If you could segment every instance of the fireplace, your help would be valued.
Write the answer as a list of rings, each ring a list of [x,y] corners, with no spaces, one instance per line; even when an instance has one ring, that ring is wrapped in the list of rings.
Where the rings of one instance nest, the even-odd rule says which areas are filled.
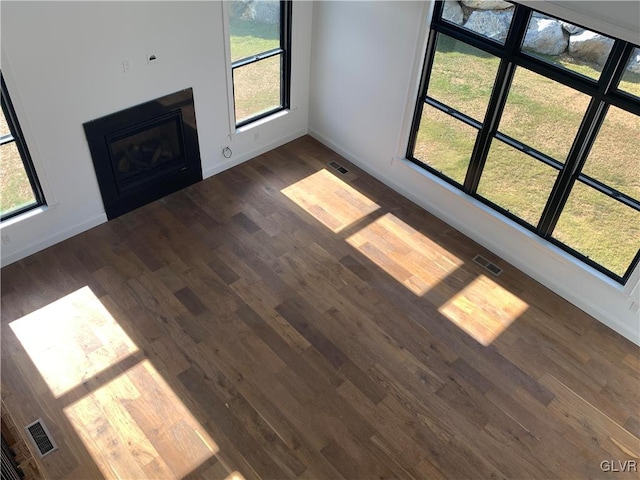
[[[84,127],[107,216],[110,220],[127,212],[202,180],[202,171],[199,150],[192,89],[190,88],[85,123]]]

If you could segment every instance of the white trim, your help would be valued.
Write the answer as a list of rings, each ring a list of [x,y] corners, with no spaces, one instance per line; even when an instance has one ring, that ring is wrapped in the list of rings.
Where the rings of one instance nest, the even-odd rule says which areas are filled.
[[[252,122],[241,127],[235,130],[235,132],[230,135],[230,139],[238,135],[241,135],[246,132],[250,131],[255,128],[263,125],[279,118],[288,115],[292,109],[285,109],[274,113],[268,116]]]
[[[639,264],[631,274],[623,290],[627,294],[631,297],[637,297],[639,303],[640,301],[640,266]]]
[[[23,135],[26,146],[45,200],[47,206],[53,206],[58,203],[56,197],[46,174],[37,140],[33,132],[29,118],[28,112],[24,109],[19,90],[14,83],[12,73],[11,61],[10,61],[6,51],[0,47],[0,54],[2,61],[2,75],[5,81],[14,110]]]
[[[229,136],[233,135],[236,131],[235,122],[234,100],[233,85],[233,79],[230,44],[229,8],[227,0],[221,2],[222,16],[222,28],[224,51],[225,61],[227,98],[229,129]]]
[[[18,223],[26,220],[30,218],[43,213],[47,211],[52,208],[47,205],[42,205],[26,211],[20,214],[3,221],[0,224],[0,232],[4,229],[9,228]]]
[[[108,221],[105,212],[85,221],[66,230],[29,244],[22,248],[1,258],[0,265],[3,267],[58,243]]]
[[[418,34],[419,43],[417,41],[413,56],[414,58],[413,65],[408,79],[410,86],[407,90],[407,96],[405,100],[405,106],[403,111],[402,122],[397,149],[397,153],[399,157],[405,155],[411,132],[411,128],[421,81],[424,62],[428,43],[431,21],[435,4],[432,0],[424,3],[420,17],[427,20],[421,23]]]
[[[205,170],[203,170],[203,180],[233,167],[280,146],[290,142],[298,138],[307,134],[307,130],[300,130],[292,134],[286,135],[286,136],[250,151],[242,154],[221,164],[216,165]]]

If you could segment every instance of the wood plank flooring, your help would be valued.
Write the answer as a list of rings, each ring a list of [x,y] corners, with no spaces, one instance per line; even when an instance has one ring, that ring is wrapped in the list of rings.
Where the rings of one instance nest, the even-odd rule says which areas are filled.
[[[43,417],[60,449],[40,460],[48,478],[335,479],[498,479],[639,478],[629,463],[627,472],[612,472],[640,456],[640,355],[637,347],[307,136],[243,164],[2,269],[2,398],[19,426]],[[479,253],[505,270],[496,278],[471,260]],[[326,165],[335,160],[350,171],[343,175]]]

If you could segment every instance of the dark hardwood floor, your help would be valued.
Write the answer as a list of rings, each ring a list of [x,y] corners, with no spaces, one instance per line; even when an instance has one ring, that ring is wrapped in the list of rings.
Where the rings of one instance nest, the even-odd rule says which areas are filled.
[[[310,138],[305,137],[2,269],[2,398],[19,426],[42,417],[60,448],[40,461],[47,478],[337,479],[638,478],[632,468],[640,453],[639,348]],[[479,253],[505,270],[496,278],[471,260]],[[343,176],[326,164],[335,160],[350,171]]]

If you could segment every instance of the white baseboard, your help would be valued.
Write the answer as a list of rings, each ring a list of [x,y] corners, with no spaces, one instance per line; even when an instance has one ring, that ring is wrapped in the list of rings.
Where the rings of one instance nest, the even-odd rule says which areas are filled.
[[[572,292],[566,289],[560,281],[541,272],[531,265],[514,256],[494,239],[481,235],[477,232],[471,230],[450,214],[430,204],[402,185],[396,182],[387,174],[380,171],[348,150],[337,144],[313,128],[309,128],[308,134],[408,199],[494,253],[557,294],[610,328],[636,344],[640,345],[639,328],[628,325],[612,315],[600,305],[596,303],[597,298],[589,299],[577,296]],[[549,248],[541,245],[540,241],[527,231],[523,238],[534,248],[539,249],[543,248],[547,249],[556,248],[549,243]],[[565,262],[568,268],[577,268],[567,259],[562,257],[567,255],[563,253],[558,255],[559,261]],[[505,224],[503,220],[491,219],[495,222]],[[608,279],[603,281],[603,286],[607,285]],[[453,195],[461,196],[454,191]],[[472,198],[464,201],[474,201]]]
[[[0,266],[4,266],[8,265],[47,248],[108,221],[105,213],[101,213],[68,229],[27,245],[5,256],[3,255],[0,261]]]
[[[257,156],[267,152],[296,139],[307,134],[307,130],[300,130],[292,134],[287,135],[274,141],[245,153],[238,156],[225,162],[203,170],[203,178],[208,178],[221,172],[245,162]]]

